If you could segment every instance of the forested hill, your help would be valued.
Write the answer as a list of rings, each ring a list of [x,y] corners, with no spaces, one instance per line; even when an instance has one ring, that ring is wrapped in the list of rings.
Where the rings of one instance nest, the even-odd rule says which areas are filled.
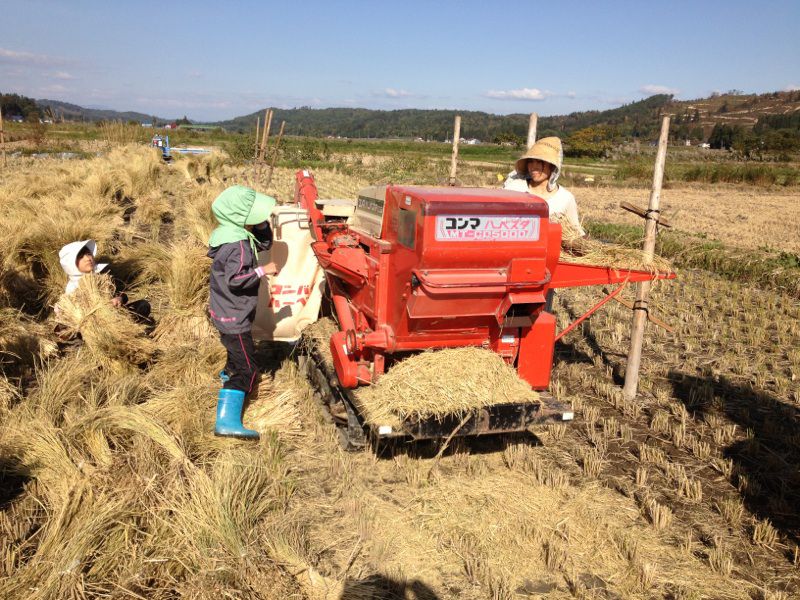
[[[657,95],[610,110],[577,112],[561,116],[544,117],[539,120],[538,137],[551,134],[565,137],[584,130],[591,130],[592,137],[653,139],[657,137],[661,115],[672,115],[672,134],[678,139],[707,140],[715,127],[737,127],[745,130],[776,127],[775,119],[782,122],[800,109],[800,91],[778,92],[756,95],[733,91],[725,94],[715,94],[709,98],[685,101],[674,100],[671,95]],[[423,110],[413,109],[389,111],[346,108],[315,109],[305,107],[291,110],[275,110],[272,126],[286,120],[286,131],[292,135],[388,138],[396,137],[444,140],[451,136],[454,114],[462,115],[461,136],[467,138],[475,138],[485,141],[500,141],[524,138],[527,134],[528,114],[497,115],[481,112],[445,110]],[[264,110],[217,124],[229,130],[246,131],[255,127],[257,117],[263,117]]]
[[[58,118],[62,117],[66,120],[79,121],[127,121],[168,123],[173,120],[153,116],[134,111],[118,111],[110,109],[86,108],[78,105],[56,100],[39,99],[35,101],[44,114],[51,115]]]
[[[290,110],[274,109],[273,125],[286,120],[286,130],[293,135],[324,137],[329,135],[356,138],[389,138],[394,137],[444,140],[452,136],[454,115],[461,115],[461,137],[488,141],[527,136],[529,114],[498,115],[474,111],[408,109],[389,111],[354,108],[338,108],[316,109],[304,107]],[[550,134],[560,135],[599,124],[610,125],[628,124],[634,135],[646,134],[655,129],[658,115],[671,99],[669,95],[659,95],[611,110],[574,113],[570,115],[540,118],[538,127],[539,137]],[[263,111],[216,123],[228,130],[247,130],[255,127],[257,118],[263,116]]]

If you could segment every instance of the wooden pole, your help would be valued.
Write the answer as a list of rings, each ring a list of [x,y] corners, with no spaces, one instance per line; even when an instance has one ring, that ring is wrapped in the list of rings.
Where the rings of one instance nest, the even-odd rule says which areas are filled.
[[[4,134],[2,114],[2,110],[0,108],[0,147],[2,150],[3,166],[7,168],[7,159],[5,149],[5,139]]]
[[[529,123],[526,148],[530,149],[536,141],[537,134],[538,114],[536,113],[531,113]]]
[[[453,142],[449,183],[450,186],[454,186],[456,181],[458,151],[460,135],[461,117],[456,114],[454,124],[454,129]]]
[[[260,122],[260,116],[257,116],[257,121],[255,135],[255,141],[254,160],[258,158],[259,144]]]
[[[274,169],[277,158],[279,146],[284,132],[285,125],[285,121],[282,121],[278,136],[275,145],[273,149],[273,154],[271,162],[267,181],[264,187],[267,189],[270,185],[273,174]]]
[[[255,146],[253,166],[253,181],[252,185],[255,186],[256,179],[258,174],[258,162],[260,150],[259,130],[260,128],[260,117],[257,117],[257,125],[255,139]]]
[[[259,159],[263,160],[266,154],[267,143],[268,141],[271,127],[272,115],[272,109],[268,109],[265,113],[265,123],[262,137],[262,141],[260,150],[259,155]]]
[[[625,398],[632,399],[636,396],[638,388],[641,354],[645,326],[648,315],[648,302],[651,280],[639,283],[637,290],[637,295],[633,308],[633,317],[630,346],[627,361],[623,394]],[[652,259],[655,250],[656,234],[668,139],[670,118],[665,115],[662,122],[655,164],[653,182],[645,225],[644,251],[646,259]]]

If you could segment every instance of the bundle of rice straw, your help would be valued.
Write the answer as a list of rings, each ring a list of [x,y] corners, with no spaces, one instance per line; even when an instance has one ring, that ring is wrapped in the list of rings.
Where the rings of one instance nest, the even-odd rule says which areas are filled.
[[[411,356],[397,363],[373,385],[357,389],[355,393],[356,400],[367,421],[373,424],[392,424],[399,419],[416,418],[421,419],[451,415],[463,416],[476,409],[504,403],[535,403],[539,401],[538,394],[497,354],[489,350],[470,347],[425,352]]]
[[[0,375],[0,415],[5,411],[9,409],[12,404],[19,396],[19,391],[4,375]]]
[[[218,335],[217,331],[205,313],[198,310],[172,310],[161,317],[158,322],[153,333],[153,339],[160,345],[173,345],[185,343],[199,342],[211,338],[216,339]]]
[[[12,308],[0,308],[0,366],[13,362],[18,367],[31,364],[37,359],[46,358],[57,352],[58,348],[46,326],[39,322],[35,321],[20,311]]]
[[[576,264],[609,267],[614,269],[646,271],[655,274],[659,272],[670,272],[672,268],[669,260],[657,255],[649,259],[641,249],[629,248],[621,245],[602,242],[598,240],[583,238],[568,219],[559,216],[554,219],[562,225],[562,253],[560,258],[561,262]]]
[[[281,390],[272,377],[264,376],[256,389],[248,396],[248,404],[243,418],[246,425],[251,427],[262,433],[268,430],[274,430],[282,437],[290,437],[302,434],[299,401],[295,389],[288,387]]]
[[[332,318],[324,317],[302,329],[302,343],[309,348],[313,348],[319,353],[329,370],[334,371],[334,366],[333,359],[330,348],[330,339],[333,334],[340,330],[337,324]]]
[[[78,287],[72,294],[62,296],[56,306],[55,322],[67,328],[69,334],[80,334],[88,350],[100,362],[122,362],[138,365],[148,361],[155,352],[155,344],[146,335],[145,327],[135,322],[126,309],[114,307],[111,302],[115,290],[109,275],[99,275],[87,274],[82,277]]]

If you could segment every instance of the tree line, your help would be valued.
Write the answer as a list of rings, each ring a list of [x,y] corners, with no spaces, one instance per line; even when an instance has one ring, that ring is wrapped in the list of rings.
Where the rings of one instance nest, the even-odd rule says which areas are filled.
[[[0,108],[5,119],[10,119],[16,117],[21,117],[27,121],[38,121],[42,116],[41,111],[35,100],[18,94],[0,94]]]

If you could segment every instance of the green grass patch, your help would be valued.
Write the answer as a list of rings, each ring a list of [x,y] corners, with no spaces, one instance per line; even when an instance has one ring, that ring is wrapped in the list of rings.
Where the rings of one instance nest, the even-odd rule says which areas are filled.
[[[784,291],[800,298],[800,255],[768,249],[745,249],[726,245],[721,242],[678,231],[660,230],[657,238],[656,253],[670,259],[678,267],[704,269],[731,281],[746,282]],[[642,227],[607,223],[587,220],[583,226],[595,238],[632,247],[641,247],[644,232]]]
[[[693,162],[695,163],[672,162],[668,160],[665,169],[665,182],[676,181],[709,183],[711,184],[726,183],[761,186],[792,186],[800,183],[800,169],[785,163]],[[624,182],[632,181],[642,183],[652,181],[653,173],[653,162],[637,160],[620,163],[616,166],[614,177],[617,181]]]

